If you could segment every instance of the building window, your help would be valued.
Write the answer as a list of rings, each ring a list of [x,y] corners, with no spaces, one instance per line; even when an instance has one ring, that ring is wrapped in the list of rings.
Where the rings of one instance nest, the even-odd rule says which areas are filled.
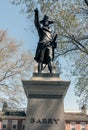
[[[26,129],[25,128],[25,125],[23,125],[22,130]]]
[[[13,129],[16,129],[16,125],[13,125]]]
[[[24,119],[22,122],[22,130],[26,129],[25,128],[25,123],[26,123]]]
[[[3,128],[5,129],[6,127],[7,126],[3,124]]]
[[[79,130],[86,130],[86,123],[85,122],[81,122],[80,124],[80,128],[82,129]]]
[[[83,130],[85,130],[85,128],[80,129]]]
[[[75,122],[71,122],[70,125],[70,130],[75,130],[75,125],[76,123]]]
[[[17,120],[12,120],[12,130],[16,130],[17,128],[17,122],[18,124]]]
[[[3,120],[2,123],[2,128],[3,130],[8,128],[7,127],[8,120]]]

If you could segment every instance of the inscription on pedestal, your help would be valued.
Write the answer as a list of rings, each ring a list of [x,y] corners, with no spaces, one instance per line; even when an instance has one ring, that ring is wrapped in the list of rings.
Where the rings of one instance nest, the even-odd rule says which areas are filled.
[[[37,74],[33,76],[30,81],[23,81],[23,83],[24,89],[28,99],[27,114],[25,130],[65,130],[64,113],[64,103],[63,101],[65,96],[70,82],[61,80],[56,74],[51,75],[49,74],[40,74],[42,75]]]
[[[51,125],[56,124],[58,124],[59,120],[60,119],[55,119],[47,118],[49,119],[44,118],[40,119],[30,118],[30,123],[35,124],[53,124]]]

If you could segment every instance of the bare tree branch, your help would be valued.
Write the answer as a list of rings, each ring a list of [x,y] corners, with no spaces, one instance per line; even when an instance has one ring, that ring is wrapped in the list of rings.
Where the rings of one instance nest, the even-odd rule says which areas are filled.
[[[73,48],[69,49],[62,53],[54,53],[56,54],[55,59],[56,60],[59,56],[64,55],[72,51],[75,51],[79,49],[75,47],[76,48]]]
[[[69,36],[65,35],[64,36],[72,40],[70,41],[75,45],[76,45],[77,48],[88,55],[88,51],[86,47],[81,44],[78,40],[79,39],[76,39],[74,35],[71,36],[69,33]],[[81,40],[82,39],[83,41],[83,37],[81,38],[79,38]],[[87,37],[84,37],[85,40]]]
[[[8,85],[1,83],[0,82],[0,86],[4,86],[9,87]]]
[[[84,0],[84,1],[88,7],[88,0]]]

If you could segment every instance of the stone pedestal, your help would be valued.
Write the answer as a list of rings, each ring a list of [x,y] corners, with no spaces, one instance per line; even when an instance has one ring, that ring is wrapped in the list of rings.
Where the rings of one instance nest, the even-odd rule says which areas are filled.
[[[27,114],[27,116],[25,130],[65,130],[64,115],[64,107],[63,100],[67,91],[68,87],[70,83],[69,81],[64,81],[60,79],[58,74],[47,74],[41,73],[43,74],[34,73],[32,78],[28,81],[23,81],[23,86],[28,99]]]

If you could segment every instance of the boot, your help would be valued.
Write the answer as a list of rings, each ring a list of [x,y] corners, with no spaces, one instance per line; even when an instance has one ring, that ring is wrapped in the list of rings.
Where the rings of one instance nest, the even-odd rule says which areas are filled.
[[[38,73],[41,73],[42,69],[42,63],[39,63],[38,66]]]
[[[52,68],[51,61],[48,65],[48,67],[51,74],[52,72]]]

